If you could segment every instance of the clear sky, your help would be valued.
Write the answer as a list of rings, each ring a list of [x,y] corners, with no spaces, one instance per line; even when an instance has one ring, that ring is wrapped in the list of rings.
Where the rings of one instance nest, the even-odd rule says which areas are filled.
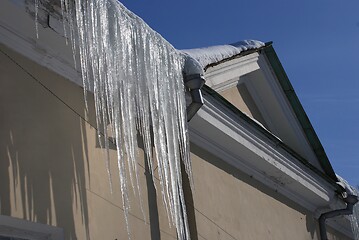
[[[359,0],[303,0],[299,1],[277,0],[253,0],[249,1],[235,0],[119,0],[126,6],[142,18],[155,30],[159,33],[178,49],[191,48],[230,43],[246,39],[256,39],[264,42],[273,41],[275,49],[313,126],[317,133],[336,172],[345,178],[353,185],[359,185],[359,50]]]

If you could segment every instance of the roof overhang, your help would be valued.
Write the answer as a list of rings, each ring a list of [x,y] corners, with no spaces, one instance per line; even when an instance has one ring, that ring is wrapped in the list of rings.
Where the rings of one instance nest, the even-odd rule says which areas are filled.
[[[0,43],[20,53],[26,57],[79,85],[82,85],[82,81],[80,72],[75,67],[73,56],[70,44],[66,44],[66,40],[63,36],[63,32],[59,33],[63,28],[62,24],[57,18],[52,15],[48,15],[48,20],[47,27],[38,27],[39,38],[36,37],[36,34],[34,18],[29,12],[29,8],[34,6],[17,3],[17,1],[7,0],[1,1],[0,16]]]
[[[328,206],[332,209],[341,208],[343,203],[335,194],[336,188],[332,181],[316,172],[292,153],[275,137],[231,105],[209,88],[204,89],[205,104],[190,123],[190,133],[191,141],[241,171],[251,176],[270,188],[282,194],[312,212],[319,217],[322,208]],[[66,41],[60,32],[62,24],[54,17],[49,15],[48,28],[39,28],[40,39],[36,37],[34,18],[27,11],[25,5],[18,5],[12,1],[4,0],[0,9],[0,43],[20,53],[26,57],[77,84],[82,86],[82,80],[79,71],[75,68],[70,45],[66,45]],[[264,49],[256,49],[232,58],[228,64],[243,64],[248,67],[237,71],[243,71],[241,75],[259,68],[257,61],[258,53]],[[279,61],[273,53],[270,46],[264,50],[278,77],[287,81]],[[351,237],[351,232],[347,224],[342,225],[334,224],[335,228]],[[227,64],[224,60],[221,64]],[[314,137],[314,142],[318,141]]]
[[[262,131],[260,126],[238,110],[232,106],[218,94],[206,86],[203,90],[205,103],[190,123],[190,138],[191,142],[204,149],[240,171],[305,208],[317,218],[325,211],[341,208],[345,206],[343,201],[337,195],[337,187],[335,182],[316,172],[293,155],[282,145],[279,140]],[[337,230],[348,236],[352,236],[349,220],[347,218],[335,222],[331,222],[330,225]]]
[[[287,124],[287,129],[294,129],[287,141],[287,145],[294,149],[308,161],[308,163],[323,171],[328,177],[337,182],[338,180],[323,147],[302,106],[272,46],[272,41],[262,46],[242,51],[237,54],[224,58],[217,62],[212,62],[204,67],[207,85],[216,91],[220,92],[230,88],[236,86],[240,77],[246,77],[246,75],[260,69],[261,75],[265,78],[262,82],[270,85],[265,92],[258,92],[252,83],[254,81],[248,81],[248,87],[252,89],[253,96],[257,98],[258,106],[266,116],[267,123],[274,134],[283,135],[279,133],[284,126],[274,126],[282,120],[280,118],[272,119],[266,112],[274,106],[261,107],[272,100],[268,99],[263,96],[273,93],[272,99],[274,98],[278,106],[279,112],[284,113]],[[196,51],[203,49],[198,50],[194,49],[195,57],[202,59]],[[217,46],[216,52],[221,52],[221,46]],[[223,52],[227,53],[226,49],[227,45],[223,45]],[[210,54],[213,49],[209,48]],[[261,77],[257,74],[256,78]]]

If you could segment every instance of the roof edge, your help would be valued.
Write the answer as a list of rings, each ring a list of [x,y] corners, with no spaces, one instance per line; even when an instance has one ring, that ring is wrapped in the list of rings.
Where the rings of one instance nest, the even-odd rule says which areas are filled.
[[[282,148],[300,162],[311,171],[326,181],[339,191],[340,191],[339,186],[335,183],[338,182],[331,177],[319,170],[286,144],[281,141],[273,134],[269,131],[264,128],[254,120],[237,108],[213,89],[206,85],[204,85],[202,89],[204,93],[210,95],[222,104],[228,109],[239,117],[244,120],[264,135],[278,146]]]
[[[254,49],[250,49],[242,51],[238,54],[232,56],[221,60],[217,62],[209,64],[205,66],[204,67],[204,71],[207,71],[208,68],[216,66],[228,61],[230,61],[237,58],[252,54],[252,53],[259,52],[267,47],[267,43],[265,43],[265,45],[261,47]],[[268,43],[272,44],[272,42],[270,42]]]
[[[320,141],[303,107],[298,98],[290,81],[272,45],[272,42],[268,42],[261,50],[264,52],[269,64],[278,80],[278,81],[290,104],[302,128],[309,143],[326,175],[331,178],[332,181],[338,182],[338,180],[330,162]]]

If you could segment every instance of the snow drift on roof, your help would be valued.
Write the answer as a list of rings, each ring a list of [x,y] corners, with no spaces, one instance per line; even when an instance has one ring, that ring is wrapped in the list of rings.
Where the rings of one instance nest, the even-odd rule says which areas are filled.
[[[204,48],[186,49],[180,51],[192,57],[198,61],[204,68],[209,65],[234,56],[244,51],[252,49],[257,49],[265,45],[263,42],[255,40],[246,40],[242,41],[227,45],[221,45],[208,47]]]

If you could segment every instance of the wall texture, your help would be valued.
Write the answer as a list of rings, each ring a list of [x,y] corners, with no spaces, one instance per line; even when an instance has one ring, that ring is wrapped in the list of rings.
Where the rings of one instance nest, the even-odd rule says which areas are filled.
[[[99,143],[95,128],[96,124],[92,112],[90,112],[86,123],[84,106],[83,91],[80,87],[36,64],[1,46],[1,50],[6,52],[19,66],[13,62],[4,54],[0,52],[0,133],[0,197],[1,201],[0,214],[48,224],[65,228],[65,239],[126,239],[127,237],[118,177],[115,151],[110,151],[113,189],[113,194],[111,194],[104,160],[105,154]],[[130,195],[132,203],[129,220],[132,231],[133,239],[149,239],[149,235],[159,236],[163,239],[175,239],[174,229],[169,227],[166,214],[160,196],[156,196],[156,192],[145,174],[145,165],[143,159],[143,153],[139,147],[139,175],[142,188],[142,195],[145,218],[131,190]],[[148,214],[148,202],[159,207],[155,214]],[[150,216],[153,221],[157,221],[157,229],[148,224]],[[38,80],[57,96],[56,97],[37,82]],[[89,104],[93,107],[93,102],[90,95]]]
[[[96,135],[94,116],[92,111],[85,115],[82,89],[78,86],[0,45],[0,209],[0,215],[10,216],[60,227],[64,229],[66,239],[127,239],[125,223],[116,164],[116,155],[114,151],[110,151],[113,193],[111,191],[104,161],[105,154]],[[292,202],[263,186],[245,174],[238,171],[196,146],[191,145],[195,191],[191,191],[185,177],[184,184],[189,217],[193,239],[263,239],[288,240],[317,239],[317,222],[312,215]],[[148,172],[141,148],[139,145],[139,173],[144,215],[134,194],[130,191],[132,204],[129,219],[132,239],[176,239],[175,229],[169,227],[165,209]],[[346,239],[332,230],[331,239]],[[93,106],[93,101],[89,95],[90,110]]]

